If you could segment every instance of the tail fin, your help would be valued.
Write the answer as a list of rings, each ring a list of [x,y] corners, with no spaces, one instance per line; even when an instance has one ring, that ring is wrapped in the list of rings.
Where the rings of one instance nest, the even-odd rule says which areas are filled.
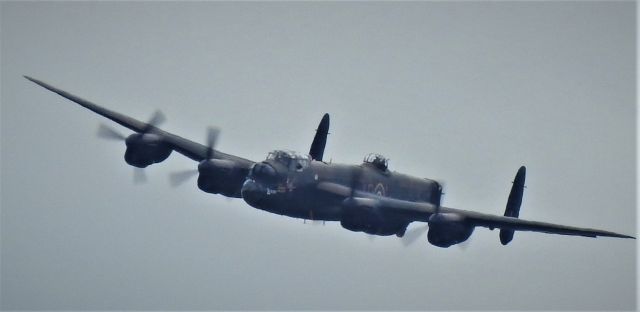
[[[324,151],[328,134],[329,127],[330,121],[329,114],[325,113],[319,124],[309,152],[309,154],[313,159],[318,161],[322,161]]]
[[[522,202],[523,192],[525,185],[526,170],[525,166],[521,166],[517,172],[509,195],[508,200],[505,211],[504,216],[517,218],[519,214],[520,207]],[[500,240],[503,245],[507,245],[513,238],[514,234],[514,230],[508,229],[500,229]]]

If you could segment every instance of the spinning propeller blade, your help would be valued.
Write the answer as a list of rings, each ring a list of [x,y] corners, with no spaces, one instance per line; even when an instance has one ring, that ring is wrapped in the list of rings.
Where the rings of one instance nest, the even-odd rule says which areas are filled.
[[[209,127],[207,130],[207,148],[208,146],[207,155],[207,159],[211,159],[213,155],[211,154],[215,151],[214,150],[220,131],[218,128],[214,127]]]
[[[353,198],[359,181],[362,174],[362,168],[359,166],[355,166],[352,171],[351,173],[350,190],[350,198]]]
[[[139,184],[147,182],[147,179],[146,174],[143,168],[138,168],[134,167],[133,176],[133,180],[135,184]]]
[[[198,169],[189,169],[187,170],[170,173],[169,178],[171,186],[175,188],[184,183],[191,178],[198,174]],[[220,132],[219,128],[215,127],[208,127],[207,132],[207,149],[206,159],[212,159],[214,151],[215,146]]]
[[[98,128],[96,135],[100,138],[112,140],[118,140],[123,141],[127,138],[124,135],[109,127],[101,123]]]
[[[466,240],[465,241],[458,244],[456,245],[461,249],[459,250],[466,251],[468,247],[470,244],[470,238]]]
[[[171,186],[175,188],[181,185],[188,180],[198,174],[198,170],[196,169],[189,169],[191,170],[187,170],[176,172],[170,173],[169,177]]]
[[[417,227],[413,227],[413,228],[407,231],[401,239],[402,242],[405,247],[407,247],[411,245],[416,241],[426,232],[428,228],[428,224],[424,224]]]
[[[165,122],[166,120],[165,116],[164,115],[160,110],[156,110],[148,121],[147,124],[148,125],[146,129],[144,129],[143,133],[145,133],[149,131],[151,127],[155,127]]]

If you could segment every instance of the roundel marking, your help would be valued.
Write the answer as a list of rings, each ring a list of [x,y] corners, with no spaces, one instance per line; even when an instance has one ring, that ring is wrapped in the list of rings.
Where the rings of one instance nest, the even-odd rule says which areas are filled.
[[[378,183],[375,187],[374,192],[376,195],[382,196],[386,196],[386,191],[384,185],[382,183]]]

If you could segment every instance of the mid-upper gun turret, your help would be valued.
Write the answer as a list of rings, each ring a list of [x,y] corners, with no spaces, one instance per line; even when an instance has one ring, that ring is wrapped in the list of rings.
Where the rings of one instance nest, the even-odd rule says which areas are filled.
[[[369,165],[374,167],[381,171],[388,171],[388,158],[385,157],[379,154],[371,153],[364,157],[363,164],[365,165]]]

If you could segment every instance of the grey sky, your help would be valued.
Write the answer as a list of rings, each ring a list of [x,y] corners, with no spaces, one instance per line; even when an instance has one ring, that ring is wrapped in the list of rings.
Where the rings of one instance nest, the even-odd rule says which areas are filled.
[[[636,112],[635,97],[636,9],[634,2],[236,3],[143,3],[1,2],[1,18],[1,309],[490,309],[619,310],[636,308],[636,241],[572,237],[518,232],[509,247],[500,246],[498,232],[477,228],[466,248],[441,249],[428,245],[425,237],[407,249],[394,237],[375,238],[345,230],[334,222],[320,227],[254,209],[242,202],[200,192],[192,181],[174,190],[168,184],[168,173],[197,166],[179,153],[148,169],[148,184],[133,185],[131,168],[123,162],[124,145],[95,138],[100,117],[21,78],[24,73],[118,111],[145,120],[158,108],[168,117],[165,129],[203,143],[208,124],[221,127],[220,150],[258,161],[271,149],[284,148],[307,152],[318,121],[326,111],[333,119],[325,159],[357,164],[368,151],[388,155],[393,170],[446,181],[445,206],[502,214],[513,176],[520,164],[529,167],[521,218],[636,234]]]

